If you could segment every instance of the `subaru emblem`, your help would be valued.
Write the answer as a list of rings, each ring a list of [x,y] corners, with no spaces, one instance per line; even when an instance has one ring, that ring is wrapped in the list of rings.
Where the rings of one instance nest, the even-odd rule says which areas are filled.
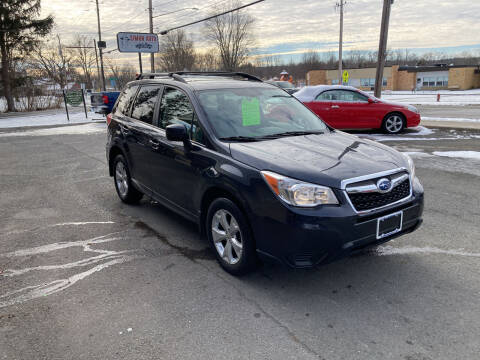
[[[390,191],[392,187],[392,182],[387,178],[382,178],[377,181],[377,187],[379,191],[380,192],[385,193]]]

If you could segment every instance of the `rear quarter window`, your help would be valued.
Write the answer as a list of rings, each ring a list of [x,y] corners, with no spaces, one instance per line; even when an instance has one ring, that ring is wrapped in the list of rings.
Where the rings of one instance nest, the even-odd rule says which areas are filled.
[[[129,111],[133,102],[134,101],[136,92],[138,88],[138,86],[131,86],[126,89],[120,94],[115,110],[115,114],[117,115],[122,114],[126,116],[129,116]]]

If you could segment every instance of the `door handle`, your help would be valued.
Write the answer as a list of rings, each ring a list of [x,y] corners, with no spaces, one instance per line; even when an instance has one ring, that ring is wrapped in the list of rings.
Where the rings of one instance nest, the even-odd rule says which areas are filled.
[[[332,105],[331,108],[339,108],[339,106],[337,105]]]
[[[160,142],[156,140],[150,139],[149,142],[150,146],[155,150],[157,150],[159,148],[160,144]]]

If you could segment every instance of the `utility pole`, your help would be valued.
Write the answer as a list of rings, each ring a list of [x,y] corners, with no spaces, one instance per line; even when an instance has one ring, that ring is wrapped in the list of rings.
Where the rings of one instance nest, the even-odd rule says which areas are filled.
[[[336,3],[336,8],[338,8],[340,12],[340,24],[339,45],[339,67],[338,65],[339,72],[338,74],[339,84],[343,84],[343,79],[342,57],[343,37],[343,23],[344,7],[347,3],[343,0],[340,0],[340,3]]]
[[[93,39],[93,47],[95,51],[95,55],[97,71],[97,77],[99,82],[101,81],[100,78],[100,69],[99,64],[97,50],[96,41],[97,40]],[[96,90],[96,87],[95,88]]]
[[[101,73],[102,89],[104,91],[106,91],[105,82],[104,68],[103,61],[103,48],[99,46],[100,68]],[[101,31],[100,20],[99,5],[98,0],[96,0],[97,19],[98,27],[98,33],[99,39],[98,43],[102,42],[101,37]]]
[[[382,90],[384,68],[386,56],[387,41],[388,35],[389,21],[391,9],[391,5],[393,4],[394,0],[384,0],[381,25],[377,65],[375,83],[375,88],[374,93],[375,97],[380,98]]]
[[[153,15],[152,0],[149,0],[149,5],[148,9],[149,13],[149,22],[150,34],[153,34]],[[154,53],[151,53],[150,56],[151,68],[151,72],[153,73],[155,72],[154,57]]]

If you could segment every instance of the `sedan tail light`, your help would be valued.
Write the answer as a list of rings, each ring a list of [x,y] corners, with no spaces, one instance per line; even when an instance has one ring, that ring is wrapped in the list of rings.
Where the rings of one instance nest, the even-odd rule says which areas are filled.
[[[111,113],[106,116],[106,120],[107,126],[110,125],[112,119],[112,115]]]
[[[108,104],[109,103],[109,99],[107,95],[103,95],[102,98],[103,98],[103,102],[104,104]]]

